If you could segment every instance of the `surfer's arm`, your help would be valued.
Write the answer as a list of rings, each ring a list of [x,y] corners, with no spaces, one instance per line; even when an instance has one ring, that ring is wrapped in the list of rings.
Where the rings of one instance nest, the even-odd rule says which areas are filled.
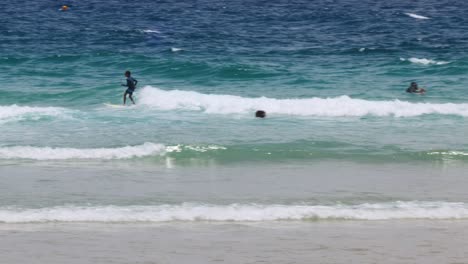
[[[131,87],[132,83],[130,79],[129,81],[127,78],[126,84],[122,84],[122,86],[129,87]]]
[[[134,81],[134,85],[136,86],[138,82],[135,78]]]

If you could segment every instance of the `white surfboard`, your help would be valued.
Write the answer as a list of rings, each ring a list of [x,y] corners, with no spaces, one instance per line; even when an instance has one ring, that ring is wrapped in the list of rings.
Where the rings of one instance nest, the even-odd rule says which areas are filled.
[[[128,106],[125,105],[118,104],[104,103],[104,104],[105,106],[113,108],[124,108]]]

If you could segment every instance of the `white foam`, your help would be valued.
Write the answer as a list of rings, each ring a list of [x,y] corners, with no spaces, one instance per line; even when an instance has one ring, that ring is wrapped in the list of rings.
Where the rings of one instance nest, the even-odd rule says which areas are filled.
[[[178,144],[180,145],[168,146],[166,148],[166,152],[170,153],[171,152],[175,152],[179,153],[185,150],[188,150],[198,152],[206,152],[212,150],[226,150],[227,148],[222,146],[212,145],[203,146],[193,145],[182,145]]]
[[[448,64],[451,62],[443,61],[436,61],[431,59],[421,58],[410,58],[406,59],[404,58],[400,58],[401,61],[409,61],[412,63],[426,65],[432,65],[430,64],[437,65],[443,65]]]
[[[165,146],[162,144],[158,144],[147,142],[141,145],[112,148],[60,148],[44,147],[22,146],[0,147],[0,159],[20,159],[43,160],[58,160],[81,159],[101,159],[105,160],[114,159],[125,159],[142,157],[158,155],[162,156],[168,153],[179,153],[185,151],[205,152],[219,150],[225,150],[226,147],[214,145],[181,145]]]
[[[426,20],[429,19],[431,18],[419,15],[412,13],[404,13],[407,15],[413,18]]]
[[[23,106],[12,105],[8,106],[0,106],[0,123],[4,123],[6,122],[23,120],[27,118],[34,120],[37,120],[43,117],[70,117],[70,111],[64,108],[56,107],[35,107]]]
[[[467,152],[459,151],[435,151],[433,152],[429,152],[428,155],[434,155],[451,156],[468,156],[468,154]]]
[[[124,159],[156,155],[161,155],[165,153],[165,149],[164,145],[151,143],[143,143],[145,144],[134,146],[128,146],[116,148],[91,148],[87,149],[69,148],[34,147],[30,146],[24,146],[2,147],[0,149],[0,159],[21,159],[44,160],[56,160],[79,159]]]
[[[223,205],[183,204],[175,205],[141,206],[102,206],[90,207],[68,206],[34,209],[27,209],[8,207],[0,208],[0,222],[7,223],[48,222],[157,222],[180,221],[269,221],[292,220],[298,221],[335,219],[350,220],[381,220],[404,219],[468,219],[468,205],[464,203],[434,202],[396,202],[372,204],[348,205],[278,205],[239,204]]]
[[[151,29],[147,29],[145,30],[141,30],[141,32],[148,33],[153,33],[160,34],[161,32],[157,30]]]
[[[173,52],[178,52],[183,51],[183,49],[179,48],[172,47],[171,50]]]
[[[265,110],[270,117],[273,114],[307,116],[329,116],[334,117],[357,116],[364,116],[368,115],[377,116],[386,116],[407,117],[418,116],[426,114],[434,114],[468,116],[468,104],[440,103],[412,103],[398,100],[384,101],[372,101],[360,99],[355,99],[345,96],[330,98],[286,99],[278,99],[262,97],[256,98],[248,98],[230,95],[223,95],[203,94],[192,91],[188,91],[172,90],[168,91],[146,86],[139,91],[139,103],[144,106],[163,110],[178,110],[199,111],[212,114],[253,114],[257,109]]]

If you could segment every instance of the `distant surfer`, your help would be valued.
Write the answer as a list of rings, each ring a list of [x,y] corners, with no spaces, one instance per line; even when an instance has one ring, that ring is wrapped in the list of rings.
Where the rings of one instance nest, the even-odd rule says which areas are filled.
[[[418,84],[415,82],[411,82],[410,86],[407,88],[406,92],[411,93],[415,93],[422,94],[426,92],[427,91],[423,88],[418,87]]]
[[[128,87],[125,92],[123,96],[123,102],[124,106],[126,103],[126,99],[128,93],[129,97],[133,104],[135,104],[135,102],[132,96],[132,95],[136,88],[138,81],[132,77],[131,76],[131,72],[126,70],[125,75],[127,77],[126,82],[126,84],[122,84],[122,86]]]

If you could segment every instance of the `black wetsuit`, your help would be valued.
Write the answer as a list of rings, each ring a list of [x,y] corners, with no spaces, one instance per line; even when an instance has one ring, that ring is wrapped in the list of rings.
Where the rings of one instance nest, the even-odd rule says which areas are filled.
[[[126,91],[126,93],[131,94],[135,91],[136,85],[138,81],[135,79],[131,77],[128,77],[127,80],[127,84],[125,86],[129,88]]]
[[[409,93],[418,93],[420,92],[418,87],[416,86],[411,86],[407,88],[406,92]]]

